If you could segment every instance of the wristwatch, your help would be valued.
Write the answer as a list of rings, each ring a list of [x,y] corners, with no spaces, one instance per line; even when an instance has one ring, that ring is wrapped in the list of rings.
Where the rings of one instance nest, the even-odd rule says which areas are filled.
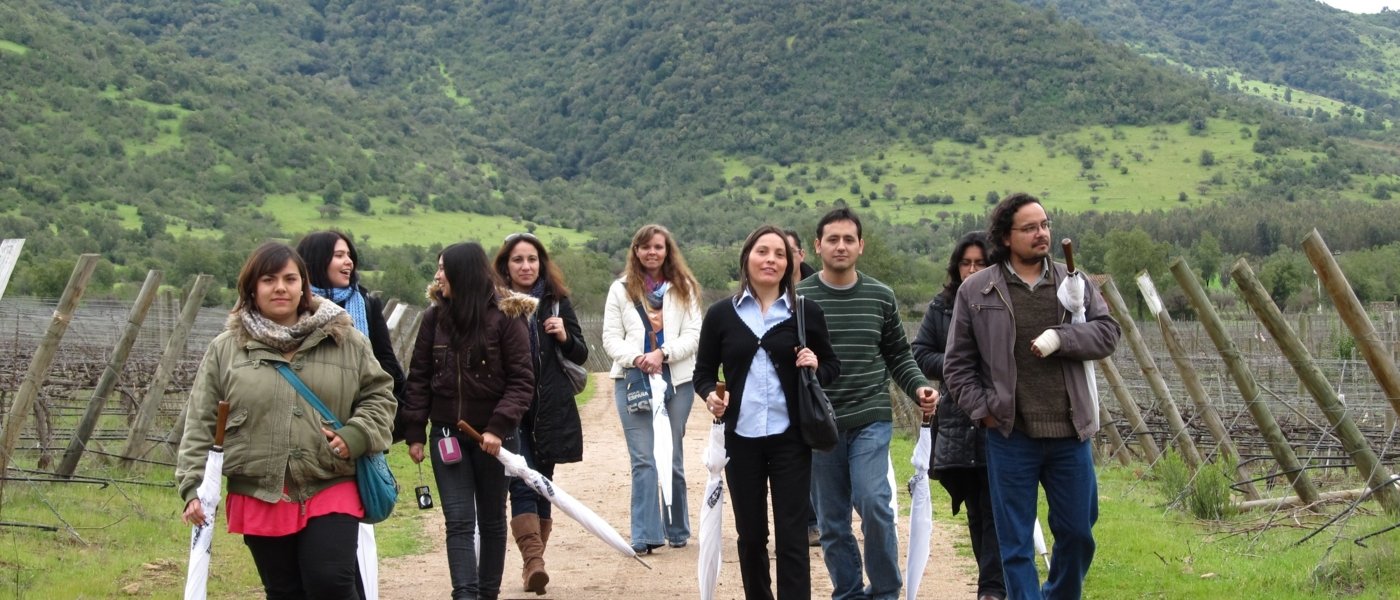
[[[660,349],[663,356],[663,362],[669,362],[670,355],[668,350],[663,347]]]

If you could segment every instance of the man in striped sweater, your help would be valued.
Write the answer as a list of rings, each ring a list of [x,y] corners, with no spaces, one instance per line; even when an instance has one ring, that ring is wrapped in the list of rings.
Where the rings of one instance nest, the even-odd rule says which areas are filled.
[[[797,291],[820,305],[825,313],[830,337],[842,365],[842,374],[826,390],[835,411],[840,438],[834,450],[812,454],[812,496],[820,527],[824,559],[834,588],[832,600],[885,600],[898,598],[902,583],[893,504],[894,478],[889,455],[893,413],[888,387],[892,377],[926,415],[933,413],[938,396],[915,362],[897,310],[894,294],[888,286],[856,270],[856,261],[864,249],[860,219],[846,207],[828,212],[818,224],[815,246],[824,268],[798,285]],[[862,555],[852,530],[852,508],[861,516],[865,543],[864,570],[870,585],[863,584]]]

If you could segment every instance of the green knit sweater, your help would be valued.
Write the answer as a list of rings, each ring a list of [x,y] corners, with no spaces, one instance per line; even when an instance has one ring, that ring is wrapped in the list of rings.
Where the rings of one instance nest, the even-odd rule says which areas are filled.
[[[898,313],[894,293],[889,287],[871,277],[859,273],[856,285],[849,289],[835,289],[822,282],[819,275],[810,276],[798,284],[797,291],[812,301],[817,301],[824,311],[831,341],[841,362],[841,375],[831,384],[824,387],[835,411],[838,427],[843,430],[893,418],[889,386],[892,377],[912,400],[918,388],[930,385],[914,359]]]

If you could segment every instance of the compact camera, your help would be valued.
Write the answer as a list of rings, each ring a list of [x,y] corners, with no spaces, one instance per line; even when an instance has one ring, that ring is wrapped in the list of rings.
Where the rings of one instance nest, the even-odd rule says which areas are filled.
[[[415,488],[415,492],[418,508],[424,510],[433,508],[434,505],[429,486],[425,485],[421,485]]]

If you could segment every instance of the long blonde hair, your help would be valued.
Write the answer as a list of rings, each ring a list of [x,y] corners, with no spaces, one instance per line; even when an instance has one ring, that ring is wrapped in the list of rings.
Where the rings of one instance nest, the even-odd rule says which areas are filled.
[[[700,287],[684,259],[671,232],[660,224],[649,224],[641,227],[634,235],[628,250],[628,257],[624,271],[624,283],[629,300],[635,303],[641,301],[645,295],[644,286],[644,272],[636,251],[643,243],[648,242],[658,234],[662,235],[666,245],[666,256],[660,268],[662,277],[671,284],[677,295],[686,302],[699,306],[700,300]]]

